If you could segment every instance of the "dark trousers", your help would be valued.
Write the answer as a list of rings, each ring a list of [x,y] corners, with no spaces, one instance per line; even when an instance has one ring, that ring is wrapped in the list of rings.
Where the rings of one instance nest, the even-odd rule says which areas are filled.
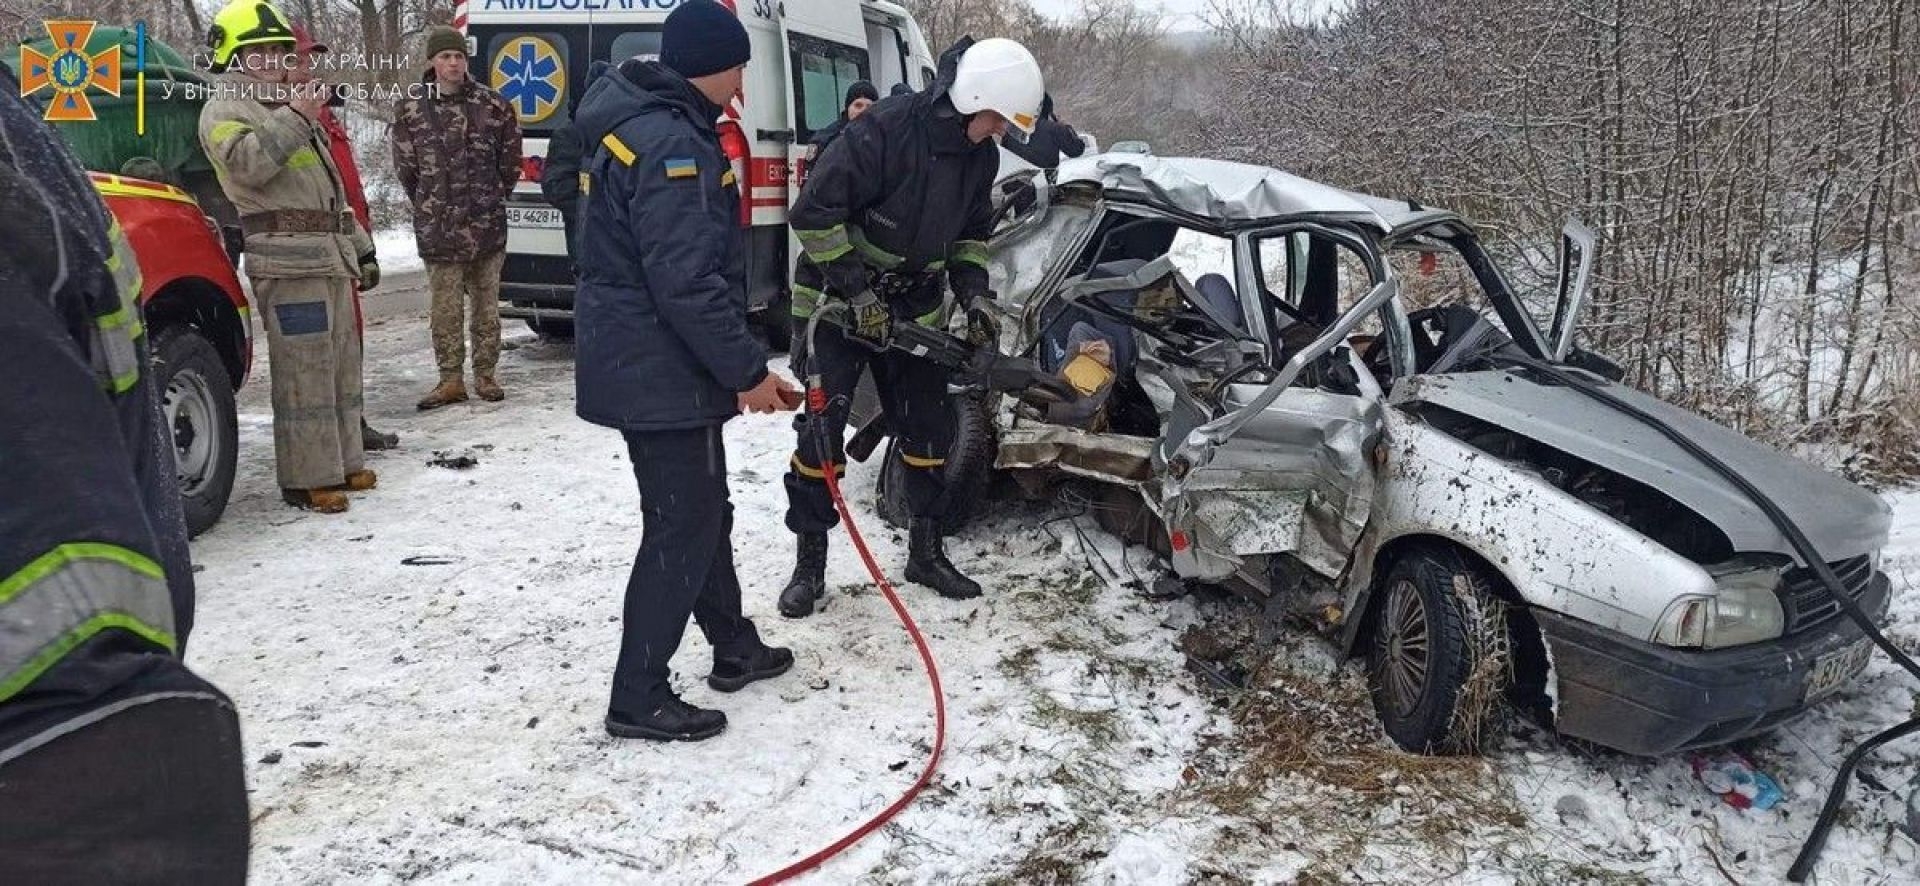
[[[0,765],[0,881],[21,884],[243,884],[246,878],[250,827],[238,717],[228,702],[210,695],[185,694],[100,713],[101,717]]]
[[[670,693],[668,664],[679,647],[690,614],[719,658],[739,657],[761,644],[753,623],[742,614],[741,592],[735,572],[731,543],[732,515],[721,426],[685,430],[624,433],[641,496],[643,535],[626,590],[623,637],[614,677],[610,711],[640,716],[654,709]]]
[[[794,419],[798,438],[794,456],[784,480],[789,502],[785,524],[796,533],[826,533],[839,521],[826,486],[823,465],[830,462],[844,469],[844,433],[852,398],[863,369],[870,367],[889,424],[900,443],[898,450],[907,470],[905,488],[910,512],[914,517],[937,518],[945,514],[944,466],[954,438],[955,416],[947,395],[948,373],[943,367],[896,350],[876,351],[854,340],[837,325],[819,323],[814,353],[804,352],[805,320],[796,319],[795,348],[802,349],[793,362],[803,380],[817,371],[829,399],[824,418],[832,451],[823,453],[813,423],[822,419],[806,411]]]

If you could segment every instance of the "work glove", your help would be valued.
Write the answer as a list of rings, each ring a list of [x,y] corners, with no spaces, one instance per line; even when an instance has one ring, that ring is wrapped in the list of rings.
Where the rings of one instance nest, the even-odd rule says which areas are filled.
[[[885,302],[870,291],[864,291],[850,300],[852,323],[851,332],[877,349],[885,347],[891,337],[892,321],[891,312]]]
[[[359,284],[362,292],[374,289],[382,277],[375,253],[369,252],[359,257]]]
[[[869,275],[866,266],[860,261],[849,256],[830,263],[822,269],[831,293],[851,303],[867,292],[869,285]]]
[[[971,264],[962,264],[951,265],[947,272],[948,286],[961,306],[971,308],[984,299],[992,299],[994,295],[989,288],[989,276],[985,269]]]
[[[1000,324],[998,316],[981,301],[977,301],[965,311],[965,327],[964,336],[969,342],[979,347],[991,347],[997,345],[1000,337]]]

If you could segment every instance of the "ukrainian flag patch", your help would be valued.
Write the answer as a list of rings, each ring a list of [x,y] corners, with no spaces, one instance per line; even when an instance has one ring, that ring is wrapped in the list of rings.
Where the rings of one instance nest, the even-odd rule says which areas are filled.
[[[698,166],[694,158],[668,158],[664,162],[667,179],[698,178]]]

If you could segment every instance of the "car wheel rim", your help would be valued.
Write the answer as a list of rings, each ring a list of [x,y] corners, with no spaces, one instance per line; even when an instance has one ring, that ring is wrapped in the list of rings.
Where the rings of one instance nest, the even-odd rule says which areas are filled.
[[[179,481],[184,495],[196,495],[208,484],[219,461],[220,445],[211,390],[204,376],[194,370],[182,370],[171,379],[163,397],[163,414],[173,436]]]
[[[1392,585],[1385,616],[1381,625],[1381,643],[1384,648],[1383,686],[1394,710],[1405,716],[1418,706],[1426,684],[1430,661],[1430,645],[1425,608],[1418,590],[1410,580],[1401,580]]]

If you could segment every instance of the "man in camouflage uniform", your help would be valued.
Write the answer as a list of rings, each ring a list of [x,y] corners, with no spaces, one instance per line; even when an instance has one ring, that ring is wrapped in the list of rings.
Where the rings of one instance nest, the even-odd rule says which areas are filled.
[[[521,134],[515,113],[501,97],[469,77],[465,38],[452,28],[438,27],[428,32],[425,51],[432,65],[422,78],[423,94],[401,102],[392,130],[396,172],[412,203],[418,250],[428,269],[432,303],[431,325],[440,383],[417,404],[422,411],[468,399],[463,380],[462,300],[470,314],[475,393],[486,401],[499,401],[505,395],[494,378],[500,349],[499,282],[507,235],[505,200],[520,178]]]
[[[355,331],[353,285],[378,279],[372,240],[353,215],[318,119],[329,91],[298,68],[294,37],[284,14],[260,0],[235,0],[216,15],[210,38],[215,66],[223,69],[199,121],[198,135],[245,232],[246,269],[268,333],[278,480],[288,503],[327,514],[347,510],[346,492],[373,488],[376,475],[365,468],[361,426],[363,404],[361,343]]]

